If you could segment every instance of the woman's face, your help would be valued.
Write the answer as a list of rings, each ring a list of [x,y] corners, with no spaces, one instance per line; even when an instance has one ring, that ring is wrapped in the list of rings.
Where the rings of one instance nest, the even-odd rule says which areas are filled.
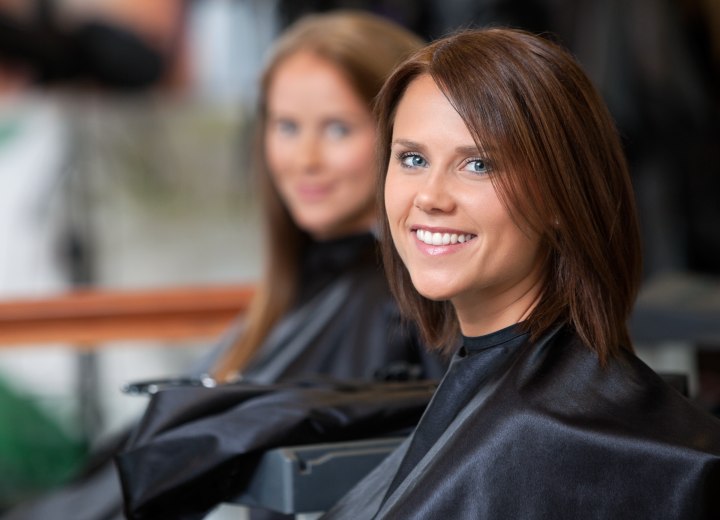
[[[325,240],[369,230],[375,224],[374,186],[376,181],[374,148],[375,122],[366,103],[357,95],[343,75],[333,64],[311,53],[299,52],[285,59],[274,72],[267,93],[267,115],[265,139],[265,153],[268,166],[277,189],[298,226],[316,239]]]
[[[519,228],[499,198],[487,172],[493,158],[481,155],[463,120],[428,75],[421,75],[410,83],[397,108],[393,129],[390,158],[385,186],[385,202],[392,238],[417,290],[431,300],[450,300],[456,309],[463,334],[482,335],[518,322],[529,314],[540,294],[541,278],[539,237]]]

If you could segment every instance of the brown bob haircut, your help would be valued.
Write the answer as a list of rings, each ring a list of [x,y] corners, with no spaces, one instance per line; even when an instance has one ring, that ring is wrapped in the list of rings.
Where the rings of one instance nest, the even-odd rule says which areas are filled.
[[[428,344],[446,350],[457,344],[459,325],[451,302],[427,300],[414,289],[409,275],[391,241],[382,191],[389,161],[395,111],[410,82],[422,75],[429,75],[463,119],[481,152],[485,151],[492,167],[490,177],[499,196],[519,226],[541,236],[544,281],[540,300],[524,324],[535,339],[559,322],[571,324],[584,342],[604,360],[624,349],[632,350],[627,323],[641,279],[641,247],[634,198],[627,165],[615,125],[601,97],[571,55],[555,43],[523,31],[498,28],[463,31],[443,38],[420,50],[398,67],[382,89],[375,106],[379,127],[379,163],[382,180],[378,196],[381,213],[381,237],[384,261],[392,290],[404,313],[417,322]]]
[[[339,10],[326,13],[305,16],[287,29],[275,43],[267,62],[261,80],[255,138],[255,173],[260,195],[265,235],[265,270],[248,313],[244,333],[215,369],[215,377],[221,381],[227,380],[247,364],[274,326],[293,304],[298,290],[301,256],[309,238],[294,222],[273,183],[266,160],[264,148],[267,113],[267,93],[276,71],[289,57],[302,52],[312,53],[334,65],[342,72],[350,85],[371,111],[374,99],[394,67],[423,45],[423,41],[407,29],[381,17],[362,11]]]

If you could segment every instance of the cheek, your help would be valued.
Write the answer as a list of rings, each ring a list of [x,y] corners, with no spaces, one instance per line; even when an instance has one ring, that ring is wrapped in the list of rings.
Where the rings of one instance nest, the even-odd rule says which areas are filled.
[[[494,252],[493,257],[499,265],[511,266],[521,266],[529,262],[529,258],[535,258],[538,247],[539,241],[534,234],[526,234],[518,227],[508,211],[493,191],[489,190],[485,193],[475,193],[475,197],[468,197],[464,199],[464,205],[469,208],[473,219],[476,223],[488,250]]]
[[[468,189],[464,191],[459,191],[456,198],[460,207],[468,208],[468,212],[477,223],[484,234],[494,240],[499,240],[504,244],[508,245],[516,239],[515,232],[520,233],[505,206],[501,203],[492,186],[488,184],[477,190]]]
[[[404,220],[403,216],[407,202],[409,187],[404,184],[398,175],[394,175],[389,171],[385,180],[384,193],[384,199],[387,216],[390,228],[394,241]]]
[[[530,235],[523,233],[514,223],[503,226],[503,230],[499,231],[501,241],[504,236],[504,243],[499,247],[503,252],[502,258],[500,263],[505,265],[507,269],[516,275],[524,276],[531,272],[538,264],[540,260],[540,239],[534,234]]]
[[[375,168],[374,156],[374,140],[364,136],[358,136],[358,137],[347,141],[341,145],[339,144],[329,145],[326,149],[326,156],[329,164],[335,171],[340,172],[347,177],[365,184],[374,184],[375,176],[374,172]]]
[[[271,135],[266,135],[265,139],[264,152],[265,160],[269,170],[274,179],[277,177],[279,173],[283,171],[283,165],[286,160],[286,154],[287,156],[286,148],[281,144],[279,140]]]

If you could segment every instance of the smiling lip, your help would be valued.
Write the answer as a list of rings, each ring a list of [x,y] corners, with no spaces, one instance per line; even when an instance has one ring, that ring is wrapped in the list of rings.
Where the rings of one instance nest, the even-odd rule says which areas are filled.
[[[459,246],[475,238],[476,235],[456,230],[445,228],[427,228],[426,227],[411,227],[411,231],[415,236],[416,240],[422,244],[428,246]]]
[[[332,185],[299,185],[296,189],[297,194],[303,201],[311,202],[321,200],[327,196],[332,190]]]

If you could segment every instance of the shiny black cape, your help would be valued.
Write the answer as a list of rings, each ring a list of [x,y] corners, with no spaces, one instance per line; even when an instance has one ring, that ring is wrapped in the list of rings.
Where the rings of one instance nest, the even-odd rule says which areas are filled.
[[[280,321],[259,350],[256,357],[243,375],[246,380],[259,383],[271,383],[304,379],[313,374],[325,374],[336,378],[363,379],[440,379],[447,363],[436,356],[427,354],[421,346],[414,329],[403,322],[391,296],[379,259],[374,235],[368,233],[324,242],[308,242],[304,249],[301,268],[301,286],[295,305]],[[116,471],[110,459],[106,459],[95,471],[79,480],[27,503],[20,505],[2,516],[2,520],[117,520],[121,517],[122,497]],[[224,351],[221,345],[193,373],[207,372]],[[234,342],[242,329],[230,330],[221,342],[226,348]],[[122,446],[113,447],[113,453]]]
[[[303,280],[299,297],[300,303],[277,324],[243,374],[245,380],[260,383],[270,383],[303,379],[312,374],[325,374],[336,378],[361,379],[423,378],[440,379],[448,363],[438,356],[427,352],[422,346],[414,327],[403,320],[392,297],[380,262],[374,236],[369,233],[325,242],[314,242],[308,245],[301,269]]]
[[[326,519],[520,519],[720,519],[720,421],[694,406],[628,351],[602,368],[595,355],[569,327],[558,327],[534,343],[516,326],[482,338],[469,338],[454,360],[413,436],[325,515]]]
[[[200,519],[215,506],[240,494],[254,470],[259,456],[268,449],[288,445],[331,442],[408,433],[418,421],[435,388],[431,382],[347,383],[325,383],[316,385],[252,385],[241,383],[214,388],[190,388],[168,389],[153,396],[147,411],[127,450],[116,457],[126,503],[126,516],[131,519]]]

